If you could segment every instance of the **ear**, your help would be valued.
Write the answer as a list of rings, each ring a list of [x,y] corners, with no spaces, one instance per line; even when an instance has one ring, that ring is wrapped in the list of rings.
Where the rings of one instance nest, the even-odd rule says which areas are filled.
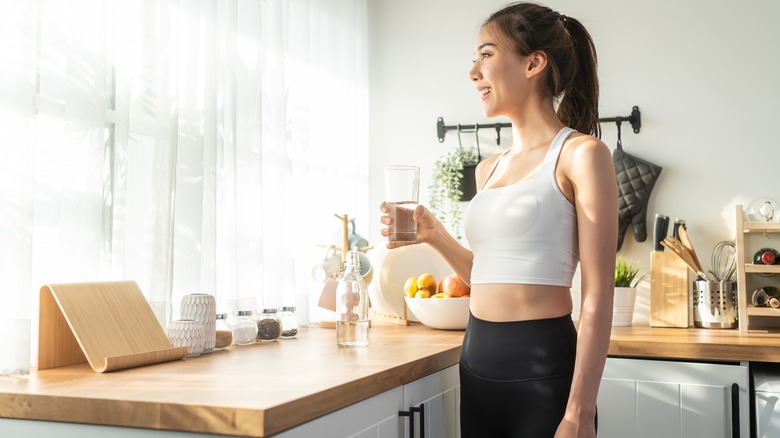
[[[527,60],[528,64],[526,70],[526,77],[529,78],[535,77],[543,72],[547,65],[548,58],[546,53],[541,51],[537,51],[527,56]]]

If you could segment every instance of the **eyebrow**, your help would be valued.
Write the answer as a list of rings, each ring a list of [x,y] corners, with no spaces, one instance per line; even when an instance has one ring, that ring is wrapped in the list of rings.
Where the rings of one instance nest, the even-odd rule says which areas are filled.
[[[477,47],[477,50],[480,50],[487,46],[497,46],[496,44],[488,42],[482,44]]]

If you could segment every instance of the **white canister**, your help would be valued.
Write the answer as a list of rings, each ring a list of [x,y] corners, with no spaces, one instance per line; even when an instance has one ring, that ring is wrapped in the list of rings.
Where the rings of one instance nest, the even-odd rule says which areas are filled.
[[[170,341],[173,347],[187,347],[187,353],[185,357],[192,358],[200,356],[204,350],[204,334],[203,325],[199,321],[182,319],[173,321],[169,324],[166,330],[166,335]]]
[[[204,337],[204,349],[202,354],[208,354],[214,350],[216,333],[216,301],[213,295],[202,293],[193,293],[183,297],[181,303],[181,319],[186,320],[194,320],[199,322],[203,325]]]

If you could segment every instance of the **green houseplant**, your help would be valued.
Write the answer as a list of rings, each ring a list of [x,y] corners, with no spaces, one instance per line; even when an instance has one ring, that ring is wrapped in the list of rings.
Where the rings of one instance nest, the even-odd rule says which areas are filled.
[[[475,152],[459,147],[439,158],[435,163],[430,189],[430,197],[429,206],[432,213],[450,227],[459,240],[461,236],[459,232],[462,214],[459,201],[471,199],[476,191],[476,185],[474,181],[473,174],[479,158]],[[470,182],[474,187],[464,187],[464,181]],[[470,174],[464,176],[464,172]]]
[[[637,291],[637,284],[647,275],[645,274],[638,278],[640,267],[635,261],[629,261],[622,254],[616,259],[615,270],[615,281],[613,305],[613,315],[612,326],[631,326],[632,324]]]
[[[627,287],[634,288],[646,275],[645,273],[641,278],[636,278],[640,269],[636,262],[627,260],[622,254],[616,259],[615,270],[615,287]]]

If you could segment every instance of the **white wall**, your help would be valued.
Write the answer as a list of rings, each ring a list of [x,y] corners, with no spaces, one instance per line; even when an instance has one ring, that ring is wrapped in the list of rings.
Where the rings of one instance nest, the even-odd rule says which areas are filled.
[[[648,240],[636,243],[630,227],[621,251],[640,262],[644,271],[649,271],[653,214],[660,213],[687,220],[689,234],[706,270],[709,266],[710,251],[719,240],[734,239],[734,206],[766,195],[780,201],[780,150],[775,130],[780,117],[780,25],[780,2],[773,0],[751,0],[737,6],[734,2],[698,0],[619,1],[615,0],[551,0],[544,4],[582,21],[593,35],[598,52],[601,87],[600,117],[627,116],[635,104],[642,112],[642,131],[635,135],[625,123],[623,127],[624,150],[665,168],[651,196],[648,215]],[[448,131],[444,145],[437,141],[435,126],[437,117],[443,117],[447,125],[502,122],[484,118],[473,87],[466,75],[473,58],[473,39],[483,19],[506,2],[495,0],[369,0],[370,68],[370,206],[378,206],[382,199],[382,167],[391,163],[419,164],[424,172],[421,200],[427,203],[427,189],[435,159],[457,145],[457,134]],[[641,285],[635,321],[648,321],[648,284]],[[378,209],[371,209],[371,241],[381,243]],[[614,149],[616,142],[615,124],[602,124],[604,142]],[[495,146],[495,134],[481,131],[480,144]],[[475,140],[464,136],[464,144],[473,145]],[[506,137],[510,131],[502,130],[502,148]],[[780,241],[766,244],[780,249]]]

